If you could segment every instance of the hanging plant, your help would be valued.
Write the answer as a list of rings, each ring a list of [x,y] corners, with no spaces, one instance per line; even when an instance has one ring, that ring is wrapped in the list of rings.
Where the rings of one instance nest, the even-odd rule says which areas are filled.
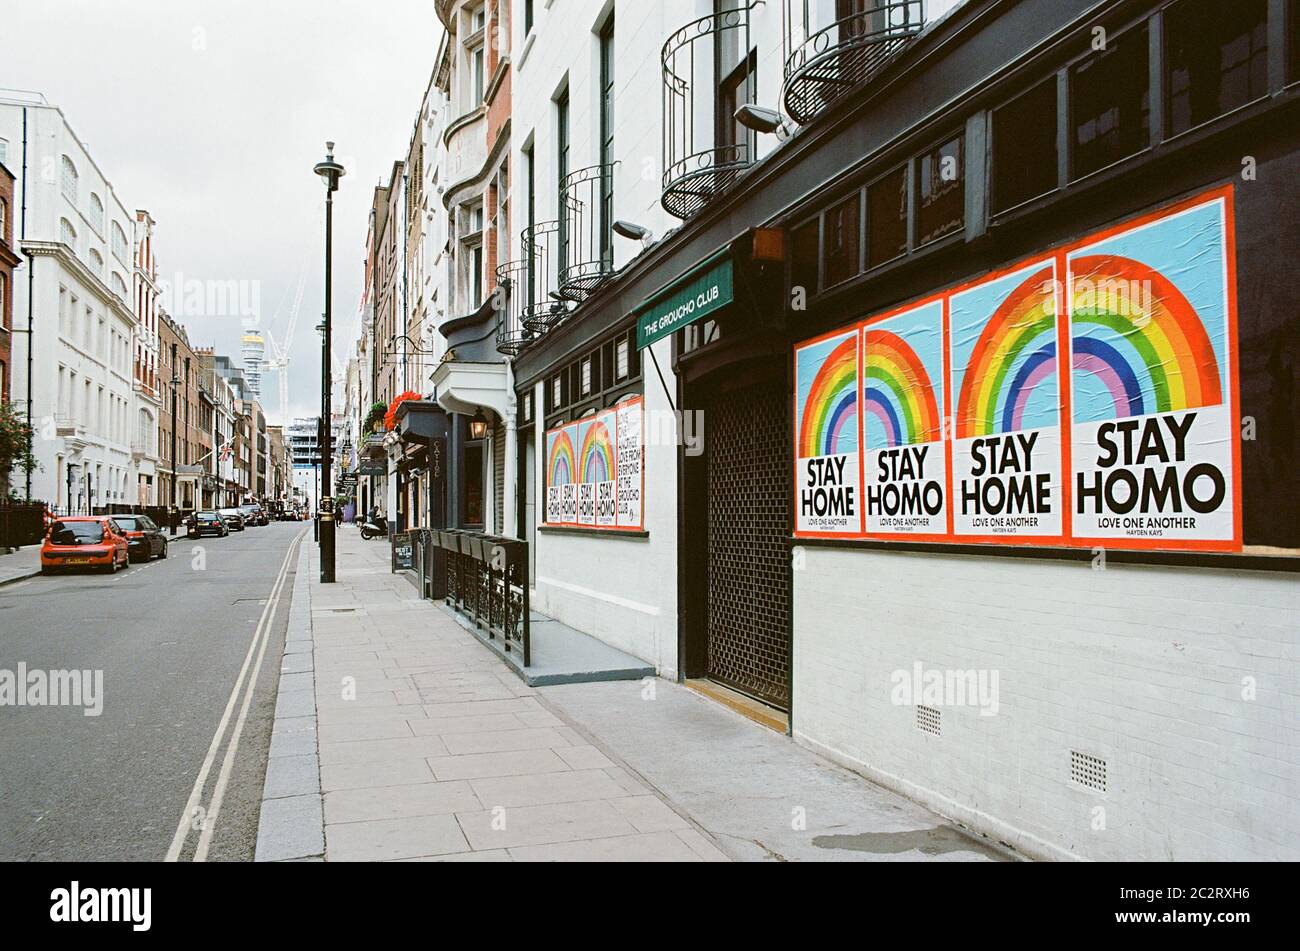
[[[382,402],[375,402],[373,405],[366,418],[364,428],[368,432],[376,432],[380,431],[384,423],[388,408],[386,404]]]
[[[397,411],[401,404],[407,401],[419,401],[423,399],[422,394],[410,391],[398,395],[388,409],[384,419],[385,427],[387,431],[391,432],[396,429],[396,417]]]

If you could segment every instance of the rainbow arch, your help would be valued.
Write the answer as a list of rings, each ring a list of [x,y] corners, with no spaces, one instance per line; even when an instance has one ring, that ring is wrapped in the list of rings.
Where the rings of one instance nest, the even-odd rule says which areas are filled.
[[[1057,371],[1057,327],[1054,270],[1049,266],[1028,277],[1009,295],[987,323],[968,361],[957,404],[956,432],[958,438],[974,438],[1024,429],[1024,417],[1031,398],[1040,385],[1055,378]]]
[[[834,348],[823,363],[812,383],[805,402],[798,442],[800,457],[806,459],[841,454],[856,445],[858,406],[858,338],[855,333]]]
[[[1079,407],[1075,418],[1094,422],[1159,413],[1176,412],[1221,404],[1224,398],[1220,363],[1204,324],[1191,304],[1174,283],[1158,271],[1136,260],[1115,255],[1090,255],[1072,260],[1072,365],[1077,385],[1080,375],[1096,377],[1109,395],[1109,406]]]
[[[574,482],[573,476],[576,471],[574,446],[569,434],[566,430],[559,430],[553,434],[553,440],[548,459],[548,485],[565,485]]]
[[[911,346],[895,333],[883,330],[867,330],[864,340],[864,397],[863,412],[878,418],[886,431],[886,448],[937,442],[941,437],[941,421],[932,381],[922,362]]]
[[[614,469],[614,449],[607,425],[602,421],[595,421],[588,427],[583,442],[580,458],[584,483],[598,483],[610,481],[613,477]]]

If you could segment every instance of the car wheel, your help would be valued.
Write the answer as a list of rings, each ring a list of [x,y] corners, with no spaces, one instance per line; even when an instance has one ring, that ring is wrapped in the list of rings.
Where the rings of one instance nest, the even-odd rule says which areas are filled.
[[[165,560],[168,556],[168,543],[164,541],[160,555],[158,556],[160,560]]]

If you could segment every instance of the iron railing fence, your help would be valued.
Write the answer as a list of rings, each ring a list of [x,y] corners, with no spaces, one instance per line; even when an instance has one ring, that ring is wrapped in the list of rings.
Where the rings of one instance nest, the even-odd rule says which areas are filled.
[[[663,173],[661,203],[667,213],[684,220],[697,213],[738,178],[755,160],[755,134],[738,123],[734,114],[741,106],[756,104],[756,62],[753,56],[750,26],[751,11],[762,5],[759,0],[696,19],[671,34],[662,50]]]
[[[784,100],[787,112],[799,124],[809,124],[824,110],[874,77],[925,27],[923,0],[868,0],[864,7],[842,15],[837,12],[847,8],[835,5],[837,15],[828,24],[820,15],[824,7],[808,0],[786,0],[784,29],[785,33]]]

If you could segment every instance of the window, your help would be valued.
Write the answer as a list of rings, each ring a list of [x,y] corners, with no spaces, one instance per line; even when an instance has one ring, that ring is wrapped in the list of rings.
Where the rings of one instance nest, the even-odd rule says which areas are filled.
[[[471,263],[470,286],[472,309],[476,311],[483,303],[483,248],[481,244],[473,247],[471,253]]]
[[[961,230],[964,225],[965,199],[964,136],[958,136],[922,156],[917,160],[917,244],[922,245]]]
[[[868,188],[868,267],[874,267],[892,260],[906,253],[908,240],[907,175],[906,166],[901,166]]]
[[[524,0],[523,9],[524,7],[524,33],[525,37],[532,31],[534,24],[534,0]]]
[[[467,442],[464,453],[465,469],[465,500],[464,525],[469,526],[484,526],[485,474],[485,463],[484,442]]]
[[[828,288],[843,282],[858,274],[860,270],[860,194],[856,193],[827,212],[825,224],[826,261],[825,272],[825,283]]]
[[[568,267],[569,247],[568,217],[562,194],[565,182],[570,170],[569,114],[570,108],[569,93],[567,87],[556,101],[557,127],[557,182],[559,231],[558,240],[558,267],[561,274]]]
[[[816,294],[819,289],[819,219],[814,219],[792,230],[791,239],[791,288],[801,288],[808,294]]]
[[[8,140],[0,137],[0,164],[8,165]]]
[[[103,235],[105,216],[103,203],[97,194],[91,192],[90,199],[89,217],[92,228],[99,234]]]
[[[62,195],[76,206],[79,198],[79,177],[77,169],[70,157],[62,155]]]
[[[77,243],[77,232],[69,220],[65,218],[60,218],[60,241],[75,252]]]
[[[112,275],[112,287],[114,292],[125,301],[129,296],[129,291],[123,278],[116,270]]]
[[[8,209],[8,203],[2,198],[0,198],[0,240],[9,241],[7,233]]]
[[[995,214],[1009,209],[1054,190],[1058,186],[1057,109],[1057,83],[1053,77],[992,112],[992,209]]]
[[[589,357],[583,359],[581,363],[580,382],[580,392],[583,397],[590,395],[592,388],[592,359]]]
[[[1216,0],[1180,0],[1165,13],[1166,127],[1169,135],[1175,135],[1225,114],[1267,94],[1267,22],[1268,0],[1239,0],[1226,4]]]
[[[112,253],[124,265],[128,264],[128,254],[126,238],[123,230],[117,222],[113,222],[112,227]]]
[[[484,101],[486,80],[485,73],[485,53],[484,48],[481,44],[474,47],[471,51],[471,107],[476,107]]]
[[[600,165],[611,166],[614,162],[614,17],[612,12],[599,33],[601,99],[600,122]],[[614,212],[613,173],[607,169],[601,179],[600,242],[601,261],[608,267],[613,266],[613,230]]]
[[[749,33],[743,29],[719,29],[715,32],[714,55],[715,84],[718,90],[717,99],[715,140],[719,151],[717,162],[728,162],[755,158],[756,133],[742,126],[735,118],[735,112],[742,105],[754,102],[757,79],[757,54],[755,50],[742,48],[741,42]],[[730,22],[729,18],[722,18],[723,14],[743,9],[742,0],[714,0],[714,12],[720,24]]]
[[[1096,52],[1070,70],[1072,176],[1077,179],[1135,154],[1148,146],[1150,136],[1148,50],[1147,29],[1143,27],[1113,39],[1105,51]]]
[[[103,278],[103,266],[104,264],[102,256],[96,249],[92,248],[89,251],[89,263],[92,271],[99,277]]]

